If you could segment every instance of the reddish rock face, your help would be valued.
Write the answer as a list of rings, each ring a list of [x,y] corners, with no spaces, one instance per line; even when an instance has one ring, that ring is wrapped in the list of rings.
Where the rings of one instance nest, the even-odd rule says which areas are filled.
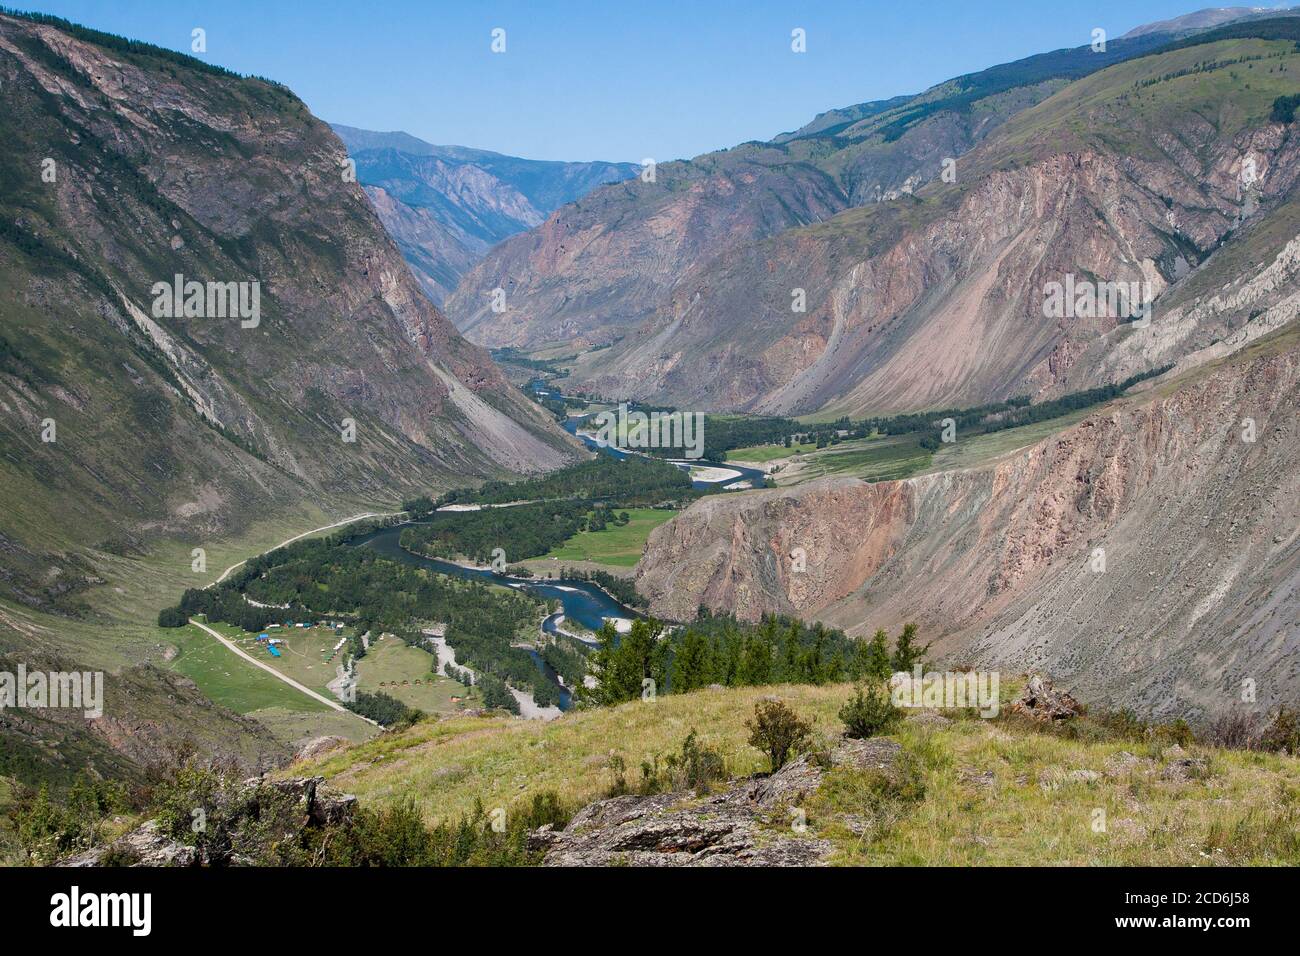
[[[686,621],[701,605],[751,620],[771,612],[818,618],[859,635],[913,621],[949,660],[1004,668],[1039,669],[1070,682],[1088,700],[1116,700],[1158,712],[1210,712],[1237,698],[1242,679],[1274,674],[1259,700],[1280,701],[1300,690],[1300,674],[1286,662],[1300,645],[1300,349],[1293,330],[1219,366],[1188,374],[1173,391],[1167,386],[1122,401],[1050,438],[981,467],[871,485],[849,478],[702,500],[652,534],[636,578],[655,614]],[[1242,440],[1243,417],[1254,420],[1255,442]],[[795,549],[803,549],[803,571],[796,570]]]

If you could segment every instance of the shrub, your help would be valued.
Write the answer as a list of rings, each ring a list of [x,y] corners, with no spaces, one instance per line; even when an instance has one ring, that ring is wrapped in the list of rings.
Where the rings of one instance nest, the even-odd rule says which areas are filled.
[[[376,810],[359,808],[350,822],[327,833],[315,858],[328,866],[504,866],[533,865],[540,861],[541,852],[528,849],[528,832],[543,824],[564,825],[570,816],[553,791],[537,792],[523,808],[513,808],[503,817],[487,813],[479,802],[471,813],[456,821],[427,826],[413,802],[409,800]]]
[[[630,792],[626,778],[626,762],[619,754],[611,753],[608,759],[608,766],[614,775],[614,779],[605,793],[606,798],[611,798],[625,795]]]
[[[670,753],[665,759],[661,768],[658,753],[642,763],[642,780],[640,792],[644,794],[659,793],[682,789],[691,789],[701,793],[707,793],[714,783],[726,779],[725,761],[719,752],[698,743],[696,731],[693,727],[682,744],[679,753]],[[616,782],[616,787],[622,780],[621,775]]]
[[[772,772],[779,770],[792,753],[807,749],[811,741],[811,725],[802,719],[790,708],[779,700],[766,700],[756,703],[754,716],[745,723],[750,732],[748,743],[769,756]]]
[[[1259,737],[1259,747],[1263,750],[1275,752],[1285,752],[1295,755],[1300,754],[1300,717],[1295,710],[1282,705],[1272,721]]]
[[[1207,742],[1215,746],[1227,749],[1252,749],[1260,734],[1257,715],[1242,711],[1230,711],[1219,716],[1211,725],[1206,738]]]
[[[1176,744],[1185,748],[1190,746],[1196,742],[1191,726],[1183,719],[1179,718],[1172,721],[1157,725],[1153,730],[1153,736],[1159,743]]]
[[[422,711],[408,707],[402,702],[383,692],[357,692],[353,701],[345,702],[345,706],[354,712],[371,719],[384,727],[394,729],[403,729],[417,722],[425,716]]]
[[[158,626],[164,628],[176,628],[184,626],[188,621],[188,617],[181,608],[177,606],[161,609],[158,616]]]
[[[847,701],[838,713],[839,719],[845,724],[847,737],[865,739],[883,732],[901,717],[901,712],[893,703],[883,686],[874,682],[866,685],[865,691],[862,685],[856,686],[854,697]]]
[[[562,804],[557,793],[551,789],[533,795],[524,813],[523,826],[528,829],[535,829],[546,824],[559,828],[567,824],[572,815]]]
[[[1300,93],[1289,96],[1280,96],[1273,101],[1270,117],[1270,121],[1288,124],[1294,121],[1296,109],[1300,104]]]
[[[153,793],[153,809],[159,832],[197,849],[210,866],[224,866],[236,861],[261,865],[303,865],[308,861],[301,841],[305,820],[296,796],[263,782],[249,787],[236,767],[215,768],[191,761],[157,784]]]
[[[52,800],[47,785],[43,784],[36,792],[17,802],[10,810],[14,833],[21,850],[34,864],[47,865],[68,854],[92,847],[100,843],[102,822],[108,815],[125,808],[125,798],[120,786],[110,782],[82,778],[75,781],[62,804]]]

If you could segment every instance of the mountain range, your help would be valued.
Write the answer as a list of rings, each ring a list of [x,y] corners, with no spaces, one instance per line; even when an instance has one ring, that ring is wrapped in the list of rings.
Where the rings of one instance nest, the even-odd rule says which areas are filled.
[[[1274,101],[1296,89],[1287,57],[1295,20],[1241,10],[1176,20],[1105,44],[1051,52],[951,80],[921,94],[831,111],[792,133],[657,168],[654,183],[636,180],[605,187],[553,213],[543,225],[497,245],[445,302],[448,313],[469,338],[486,345],[538,350],[560,343],[612,347],[578,358],[569,379],[595,394],[710,410],[835,416],[911,411],[1058,394],[1113,371],[1110,342],[1129,337],[1118,310],[1080,319],[1044,315],[1044,288],[1071,273],[1093,282],[1143,283],[1159,312],[1232,236],[1284,201],[1292,183],[1288,140],[1270,119]],[[505,311],[491,310],[488,292],[505,290]],[[1186,345],[1164,344],[1166,359]],[[1204,23],[1234,20],[1207,32]]]
[[[500,241],[540,224],[549,213],[600,186],[633,177],[640,168],[628,163],[532,161],[459,146],[435,146],[402,132],[378,133],[333,123],[333,129],[349,150],[357,175],[380,218],[429,296],[439,305],[464,274]]]
[[[604,394],[619,376],[649,396],[708,407],[848,414],[970,405],[1015,395],[1052,396],[1158,372],[1119,401],[1019,445],[960,436],[917,477],[872,483],[844,476],[699,503],[653,533],[636,576],[655,613],[683,620],[700,607],[753,619],[772,612],[815,618],[860,635],[915,620],[947,660],[978,668],[1053,672],[1094,701],[1156,714],[1207,717],[1249,700],[1284,706],[1300,689],[1300,491],[1296,479],[1300,291],[1300,158],[1293,106],[1300,101],[1300,19],[1247,19],[1159,46],[1072,81],[1008,119],[958,161],[959,177],[732,249],[693,272],[670,317],[654,316],[616,341],[601,367],[575,371]],[[1149,284],[1153,299],[1148,317],[1045,315],[1043,291],[1066,276]],[[808,316],[791,321],[777,306],[797,283],[808,288]]]
[[[616,163],[544,163],[320,122],[287,87],[48,17],[0,15],[0,142],[0,660],[107,669],[111,719],[90,722],[0,711],[0,776],[140,775],[155,752],[178,741],[262,768],[282,761],[303,728],[249,691],[245,717],[212,704],[194,683],[167,673],[157,611],[249,557],[353,515],[395,512],[414,496],[556,469],[585,457],[581,446],[508,381],[484,347],[565,351],[566,389],[703,410],[839,418],[1055,397],[1142,377],[1122,398],[1011,444],[965,438],[939,451],[920,475],[871,483],[851,476],[703,498],[651,532],[634,577],[653,614],[684,622],[703,608],[753,621],[773,612],[826,622],[857,636],[916,622],[951,662],[1051,671],[1099,701],[1165,715],[1214,714],[1250,679],[1265,706],[1296,698],[1300,594],[1298,388],[1300,17],[1233,8],[1150,25],[1106,44],[1054,51],[950,80],[920,94],[825,111],[794,132],[646,170]],[[1050,289],[1111,286],[1140,290],[1131,301],[1053,314]]]

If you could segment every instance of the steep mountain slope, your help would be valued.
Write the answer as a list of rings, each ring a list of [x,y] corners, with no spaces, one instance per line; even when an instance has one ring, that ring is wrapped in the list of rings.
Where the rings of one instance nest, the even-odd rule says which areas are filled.
[[[509,385],[481,350],[466,343],[420,293],[360,190],[341,176],[342,146],[286,89],[162,57],[108,49],[48,26],[7,17],[0,21],[0,62],[6,94],[3,212],[4,419],[6,488],[30,490],[3,530],[12,536],[16,517],[49,504],[54,512],[39,524],[56,526],[61,501],[85,502],[89,527],[101,513],[123,534],[229,525],[258,500],[308,493],[392,498],[427,483],[558,465],[570,455],[568,442]],[[172,284],[176,275],[198,282],[259,282],[259,319],[160,316],[156,283]],[[343,441],[344,419],[355,421],[356,442]],[[55,441],[43,441],[41,422],[56,422]]]
[[[636,582],[657,614],[690,618],[701,605],[751,618],[776,611],[821,619],[861,634],[914,619],[948,659],[992,668],[1045,670],[1076,686],[1087,699],[1168,715],[1217,713],[1242,700],[1243,681],[1253,681],[1258,708],[1294,701],[1300,690],[1300,353],[1300,330],[1293,323],[1222,359],[1122,400],[1048,439],[979,467],[874,484],[833,478],[803,486],[704,499],[652,534]],[[806,553],[805,572],[789,557],[797,547]]]
[[[1035,107],[1022,111],[961,160],[956,183],[931,182],[914,196],[848,211],[819,224],[742,246],[691,271],[680,282],[669,314],[660,314],[614,348],[588,379],[601,394],[632,380],[644,396],[677,404],[777,412],[847,414],[945,407],[1059,392],[1083,349],[1125,321],[1119,308],[1099,308],[1095,315],[1045,314],[1045,292],[1053,282],[1143,283],[1158,315],[1166,309],[1165,290],[1190,274],[1243,225],[1262,222],[1290,200],[1300,168],[1300,146],[1289,125],[1271,120],[1272,103],[1300,83],[1300,21],[1289,20],[1291,39],[1229,39],[1135,59],[1076,81]],[[805,291],[807,313],[791,312],[793,290]]]
[[[1084,47],[1043,54],[951,80],[919,95],[828,111],[800,130],[778,136],[771,143],[749,143],[688,161],[659,164],[653,184],[637,181],[606,188],[553,214],[542,227],[505,242],[468,275],[446,305],[451,318],[473,340],[489,345],[534,346],[576,338],[580,344],[608,344],[648,321],[660,327],[678,317],[700,288],[694,269],[714,259],[724,269],[734,248],[825,219],[848,208],[904,196],[942,175],[944,159],[959,157],[993,133],[1008,118],[1059,91],[1066,83],[1152,50],[1187,31],[1179,29],[1112,41],[1102,53]],[[486,295],[494,287],[507,290],[506,313],[490,312]],[[597,371],[579,366],[574,380],[596,377]],[[783,298],[788,315],[790,290]]]
[[[385,225],[431,298],[440,304],[459,279],[493,244],[541,223],[547,214],[599,186],[635,176],[639,168],[627,163],[531,161],[466,147],[432,145],[404,133],[380,133],[332,124],[356,164],[357,175]]]
[[[289,90],[266,81],[242,78],[183,56],[51,20],[0,15],[0,142],[0,607],[0,650],[107,668],[142,658],[144,625],[166,601],[150,590],[165,580],[169,599],[196,546],[218,555],[230,540],[265,540],[282,521],[299,531],[377,505],[395,506],[408,491],[561,465],[581,451],[510,384],[481,349],[466,342],[424,296],[356,184],[344,180],[344,146]],[[147,680],[153,691],[122,695],[125,722],[156,693],[176,695],[178,726],[191,710],[167,678]],[[202,284],[176,311],[170,287],[177,278]],[[131,649],[120,646],[129,621]]]

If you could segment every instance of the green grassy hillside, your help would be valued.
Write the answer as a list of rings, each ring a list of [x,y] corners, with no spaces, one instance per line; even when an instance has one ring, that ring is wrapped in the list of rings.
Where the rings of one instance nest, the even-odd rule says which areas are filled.
[[[1174,762],[1183,757],[1157,736],[1130,734],[1100,719],[1080,718],[1068,732],[1051,733],[1004,712],[991,721],[949,711],[950,722],[905,722],[894,736],[919,769],[920,797],[881,803],[866,779],[849,771],[831,773],[806,806],[810,828],[836,845],[835,862],[861,864],[1016,865],[1187,865],[1300,863],[1300,759],[1190,745],[1190,758],[1204,760],[1204,771],[1185,779]],[[323,774],[332,785],[357,794],[365,805],[379,806],[413,799],[429,821],[456,819],[475,807],[512,806],[550,789],[573,807],[602,797],[615,782],[620,757],[634,786],[641,761],[674,752],[693,728],[701,744],[721,753],[733,777],[764,771],[767,760],[748,744],[745,723],[758,699],[776,695],[815,724],[815,735],[825,743],[843,731],[836,714],[852,690],[839,686],[711,690],[571,714],[547,724],[488,718],[461,718],[420,725],[292,768],[292,774]],[[872,838],[861,837],[831,820],[846,814],[873,817]],[[1004,698],[1018,690],[1004,684]]]

